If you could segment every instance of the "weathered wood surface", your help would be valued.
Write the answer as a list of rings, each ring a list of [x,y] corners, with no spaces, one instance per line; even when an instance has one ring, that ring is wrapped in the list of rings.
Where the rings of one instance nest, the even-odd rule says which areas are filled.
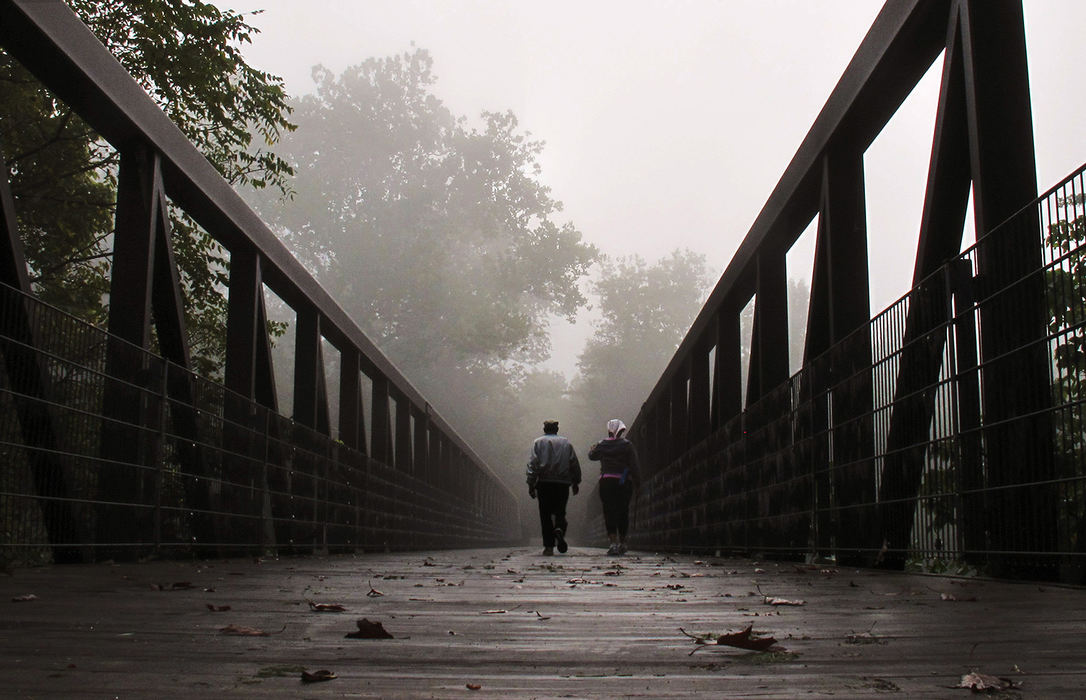
[[[955,687],[970,670],[1003,677],[1021,685],[1001,697],[1076,697],[1086,686],[1086,590],[1055,586],[930,577],[763,562],[642,553],[608,558],[600,550],[573,548],[568,554],[545,558],[532,548],[323,557],[54,567],[22,570],[0,577],[0,694],[4,697],[529,697],[677,697],[705,694],[718,697],[881,696],[953,698],[971,694]],[[780,645],[766,654],[697,642],[685,634],[737,632],[752,623],[757,636],[775,636]],[[381,622],[394,639],[346,639],[359,617]],[[334,671],[335,680],[303,685],[301,669]],[[229,625],[257,628],[269,636],[230,636],[220,631]],[[307,602],[342,604],[348,612],[314,612]],[[767,596],[806,602],[799,606],[766,604]],[[12,602],[27,593],[37,600]],[[207,605],[231,607],[215,613]]]

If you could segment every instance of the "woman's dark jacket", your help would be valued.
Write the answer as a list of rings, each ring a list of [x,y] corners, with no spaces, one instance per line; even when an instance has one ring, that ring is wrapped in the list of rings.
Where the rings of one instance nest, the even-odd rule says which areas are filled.
[[[594,445],[589,449],[588,456],[589,460],[597,460],[601,462],[601,475],[623,475],[623,483],[637,479],[638,464],[636,452],[631,442],[624,438],[608,438]]]

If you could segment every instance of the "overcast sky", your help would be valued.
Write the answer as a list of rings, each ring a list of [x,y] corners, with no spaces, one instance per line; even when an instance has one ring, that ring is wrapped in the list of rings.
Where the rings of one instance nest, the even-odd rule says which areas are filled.
[[[321,63],[336,72],[369,58],[425,48],[434,56],[435,92],[457,114],[474,118],[483,110],[513,110],[524,130],[547,143],[541,159],[543,179],[585,238],[612,256],[637,252],[652,261],[681,246],[705,253],[715,277],[722,273],[883,4],[874,0],[442,0],[214,0],[217,5],[241,11],[266,10],[248,21],[262,31],[246,51],[250,64],[283,77],[292,95],[311,91],[310,68]],[[874,311],[882,309],[906,291],[912,268],[938,89],[939,61],[865,156]],[[1046,189],[1086,161],[1086,92],[1082,88],[1086,58],[1086,3],[1079,0],[1025,0],[1025,8],[1040,189]],[[571,375],[587,329],[584,320],[577,328],[554,327],[554,367]],[[810,246],[798,245],[789,259],[791,277],[809,278]]]

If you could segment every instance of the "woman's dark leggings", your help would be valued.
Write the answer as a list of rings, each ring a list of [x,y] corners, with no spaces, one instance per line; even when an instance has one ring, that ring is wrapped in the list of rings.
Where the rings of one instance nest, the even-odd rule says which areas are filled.
[[[608,535],[613,535],[617,533],[620,538],[625,539],[629,525],[628,507],[632,492],[632,484],[629,482],[621,484],[619,479],[609,478],[600,479],[599,492],[602,503],[606,530]]]

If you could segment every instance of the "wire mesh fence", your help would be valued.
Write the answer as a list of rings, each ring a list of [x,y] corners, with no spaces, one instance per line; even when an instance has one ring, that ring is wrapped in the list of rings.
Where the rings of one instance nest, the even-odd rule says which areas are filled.
[[[1081,169],[921,283],[847,339],[810,362],[795,375],[673,460],[649,465],[634,511],[634,545],[696,551],[735,551],[946,572],[1083,581],[1086,574],[1086,440],[1083,421],[1083,390],[1086,372],[1086,188]],[[1035,257],[1007,252],[1033,250]]]
[[[26,563],[136,557],[152,554],[218,555],[277,552],[308,552],[474,546],[508,541],[518,535],[516,503],[493,476],[423,437],[413,443],[431,453],[407,474],[227,390],[11,288],[0,285],[0,558]],[[106,372],[109,357],[127,367],[124,381]]]

